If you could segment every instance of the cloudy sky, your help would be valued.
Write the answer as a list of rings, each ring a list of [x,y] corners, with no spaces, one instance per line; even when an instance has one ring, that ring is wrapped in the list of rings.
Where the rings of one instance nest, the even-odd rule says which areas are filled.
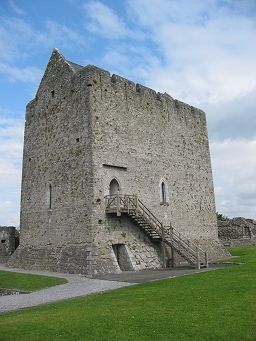
[[[256,218],[256,0],[137,0],[112,1],[80,0],[44,0],[40,1],[28,0],[0,0],[0,224],[19,225],[19,208],[24,112],[26,103],[33,98],[53,47],[59,48],[66,58],[82,65],[95,64],[110,71],[163,92],[168,92],[171,96],[199,107],[206,111],[210,141],[217,210],[228,216],[242,216]]]

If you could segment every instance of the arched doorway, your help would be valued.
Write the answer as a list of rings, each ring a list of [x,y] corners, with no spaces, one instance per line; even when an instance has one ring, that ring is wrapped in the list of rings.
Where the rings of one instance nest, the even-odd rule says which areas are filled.
[[[109,185],[109,194],[111,195],[115,195],[120,191],[120,187],[118,182],[115,178],[113,179],[112,179]]]

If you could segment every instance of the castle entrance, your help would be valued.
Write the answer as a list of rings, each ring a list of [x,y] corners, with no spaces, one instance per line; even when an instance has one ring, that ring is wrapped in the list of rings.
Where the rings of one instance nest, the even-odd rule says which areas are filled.
[[[134,270],[128,253],[125,245],[123,244],[113,244],[112,247],[116,258],[121,271],[127,271]]]

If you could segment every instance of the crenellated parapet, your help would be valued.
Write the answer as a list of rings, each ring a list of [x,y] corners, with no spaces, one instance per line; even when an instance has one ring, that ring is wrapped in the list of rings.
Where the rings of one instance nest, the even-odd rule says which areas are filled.
[[[101,100],[109,94],[112,96],[122,96],[123,100],[127,102],[127,106],[132,105],[133,101],[137,106],[140,102],[143,107],[152,109],[153,110],[157,109],[168,117],[175,112],[179,114],[181,119],[186,116],[187,120],[191,120],[197,122],[203,126],[206,126],[205,113],[201,110],[181,101],[175,99],[166,93],[157,92],[153,89],[140,84],[115,74],[112,74],[108,71],[93,65],[82,66],[69,61],[56,49],[54,49],[48,64],[43,78],[41,82],[35,98],[27,106],[27,111],[26,118],[33,116],[34,107],[39,100],[41,108],[48,109],[50,103],[54,102],[56,106],[67,99],[87,93],[92,93]]]
[[[148,105],[158,106],[162,106],[164,111],[168,107],[172,107],[176,110],[186,111],[196,118],[205,121],[205,114],[202,110],[183,102],[173,98],[173,97],[166,93],[157,92],[153,89],[130,80],[115,74],[111,75],[109,71],[103,69],[92,65],[87,65],[78,71],[78,72],[82,78],[86,79],[87,83],[87,86],[96,88],[100,86],[103,92],[107,92],[109,88],[112,89],[112,92],[117,94],[123,91],[125,99],[130,100],[140,97],[140,100],[143,101],[148,102]]]

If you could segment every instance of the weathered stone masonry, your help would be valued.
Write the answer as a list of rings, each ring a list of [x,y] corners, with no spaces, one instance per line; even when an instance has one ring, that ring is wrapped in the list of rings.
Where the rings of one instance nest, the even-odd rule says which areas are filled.
[[[0,226],[0,263],[6,263],[9,258],[13,253],[15,250],[15,227],[11,226]]]
[[[27,105],[23,165],[21,211],[21,244],[8,264],[15,266],[90,274],[101,272],[118,272],[123,267],[117,258],[126,259],[124,267],[128,269],[159,268],[162,263],[161,257],[162,253],[161,244],[155,243],[126,216],[105,215],[104,196],[109,194],[110,182],[115,178],[121,194],[136,194],[151,211],[166,225],[171,223],[173,227],[195,242],[208,249],[211,258],[225,256],[225,251],[218,241],[214,197],[206,123],[204,112],[172,98],[167,94],[157,93],[153,90],[137,84],[91,65],[83,67],[68,61],[56,50],[54,50],[35,98]]]
[[[218,222],[218,235],[221,241],[226,245],[248,245],[252,244],[252,245],[256,244],[256,221],[252,219],[248,219],[241,217],[237,217],[231,219],[227,218],[223,219],[218,219],[217,224]]]

